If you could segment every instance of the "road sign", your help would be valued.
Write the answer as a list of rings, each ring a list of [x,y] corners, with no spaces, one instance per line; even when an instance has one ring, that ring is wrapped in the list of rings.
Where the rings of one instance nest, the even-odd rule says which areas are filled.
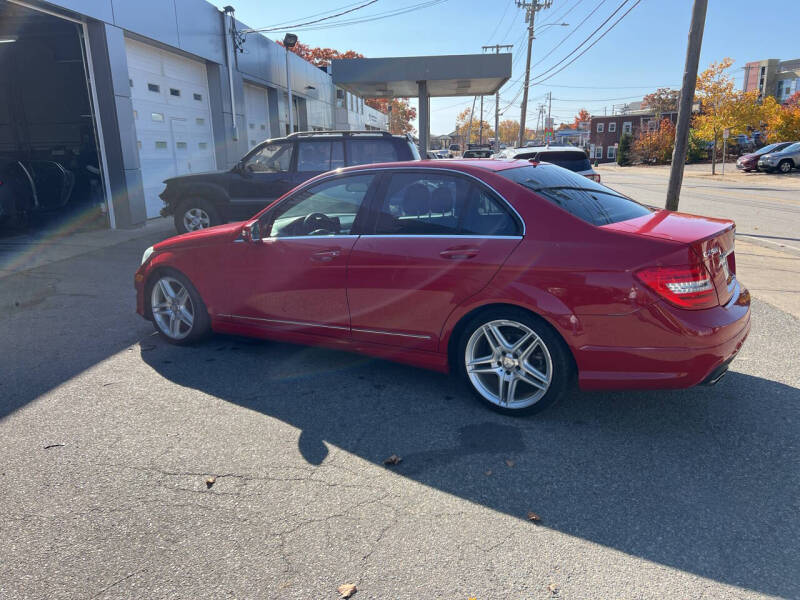
[[[725,128],[723,131],[723,139],[727,140],[730,136],[730,128]]]

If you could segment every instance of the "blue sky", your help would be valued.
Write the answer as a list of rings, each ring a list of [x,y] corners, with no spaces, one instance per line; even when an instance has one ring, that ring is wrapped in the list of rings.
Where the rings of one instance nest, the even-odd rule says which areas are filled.
[[[552,113],[557,122],[570,121],[581,107],[601,114],[616,104],[633,101],[660,86],[680,87],[692,4],[691,0],[642,0],[622,21],[577,61],[544,83],[530,88],[527,123],[535,122],[537,107],[548,91],[553,93]],[[482,44],[515,43],[512,80],[501,91],[501,110],[520,92],[521,82],[511,83],[524,75],[525,27],[523,12],[515,6],[514,0],[444,0],[422,9],[370,23],[311,30],[293,30],[306,45],[355,50],[369,57],[480,53]],[[769,58],[791,59],[800,57],[798,15],[790,16],[789,4],[764,3],[765,11],[758,11],[758,4],[745,0],[710,0],[699,69],[728,55],[736,61],[731,71],[740,87],[744,62]],[[567,22],[569,26],[540,28],[533,45],[533,77],[554,65],[575,48],[621,4],[622,0],[554,0],[551,8],[537,13],[536,24]],[[237,18],[253,27],[293,24],[325,16],[307,17],[365,3],[352,0],[306,0],[294,3],[239,0],[234,4]],[[457,113],[473,103],[471,98],[441,98],[432,100],[432,133],[445,133],[453,130]],[[372,5],[339,19],[365,17],[392,9],[420,4],[423,0],[379,0]],[[519,119],[519,99],[500,118]],[[486,121],[493,122],[494,98],[485,98]],[[608,25],[637,1],[629,0]],[[571,36],[548,56],[544,56],[570,32]],[[599,5],[597,10],[577,31],[575,27]],[[284,29],[266,36],[281,39]]]

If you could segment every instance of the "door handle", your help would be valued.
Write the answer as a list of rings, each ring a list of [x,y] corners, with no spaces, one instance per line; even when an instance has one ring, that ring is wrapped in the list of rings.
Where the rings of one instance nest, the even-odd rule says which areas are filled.
[[[440,256],[447,259],[456,260],[462,260],[474,258],[479,253],[479,248],[474,246],[458,246],[449,248],[448,248],[440,252]]]
[[[328,249],[324,250],[315,252],[311,254],[311,259],[320,262],[330,262],[341,254],[341,249]]]

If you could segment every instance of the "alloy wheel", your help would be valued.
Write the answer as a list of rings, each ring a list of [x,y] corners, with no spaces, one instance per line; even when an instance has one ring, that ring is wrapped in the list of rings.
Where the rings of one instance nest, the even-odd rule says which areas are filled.
[[[207,212],[200,208],[190,208],[184,212],[183,219],[184,228],[188,231],[194,231],[210,227],[211,219]]]
[[[791,163],[788,161],[783,161],[779,166],[780,171],[783,173],[787,173],[791,171],[792,167]]]
[[[158,279],[152,288],[151,297],[151,309],[155,323],[160,331],[169,338],[176,340],[181,340],[185,338],[192,332],[195,316],[194,306],[189,292],[181,282],[174,278],[166,276]]]
[[[547,392],[552,381],[553,369],[550,353],[544,341],[528,326],[513,320],[492,320],[475,330],[466,345],[465,362],[467,375],[471,383],[482,397],[501,408],[520,409],[529,407],[541,400]]]

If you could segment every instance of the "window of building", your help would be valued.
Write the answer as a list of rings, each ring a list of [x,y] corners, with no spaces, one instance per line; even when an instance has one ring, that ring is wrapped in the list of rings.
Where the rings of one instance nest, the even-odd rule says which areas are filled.
[[[611,133],[616,132],[616,122],[611,122],[609,123],[608,132]]]
[[[155,144],[155,148],[158,149],[167,149],[167,142],[165,141],[156,141]]]
[[[604,132],[604,123],[600,122],[598,123],[597,124],[596,130],[599,134],[600,133]]]
[[[148,83],[148,91],[157,93],[160,92],[160,86],[156,84],[150,83]]]
[[[193,96],[194,100],[198,101],[202,101],[202,94],[198,93],[194,93]]]
[[[134,83],[132,78],[129,78],[129,87],[133,88],[134,87]]]
[[[205,123],[205,119],[203,118],[196,118],[196,124],[200,126],[204,125]]]
[[[151,120],[157,122],[163,122],[164,120],[164,114],[155,112],[151,114]]]
[[[632,122],[624,122],[623,125],[622,132],[625,134],[631,134],[632,132]]]
[[[610,145],[607,149],[607,158],[612,160],[616,158],[616,147]]]
[[[186,142],[182,142],[178,141],[180,142],[176,142],[176,148],[180,150],[186,150],[187,148],[187,144]]]
[[[179,89],[175,88],[170,88],[170,95],[176,97],[180,97],[181,93],[181,92]]]
[[[345,97],[345,91],[341,89],[337,89],[336,92],[336,107],[338,108],[342,108],[344,107]]]
[[[595,149],[595,158],[599,159],[603,158],[603,146],[596,146]]]
[[[199,142],[198,144],[198,148],[201,149],[207,149],[207,145],[208,146],[207,142]]]

